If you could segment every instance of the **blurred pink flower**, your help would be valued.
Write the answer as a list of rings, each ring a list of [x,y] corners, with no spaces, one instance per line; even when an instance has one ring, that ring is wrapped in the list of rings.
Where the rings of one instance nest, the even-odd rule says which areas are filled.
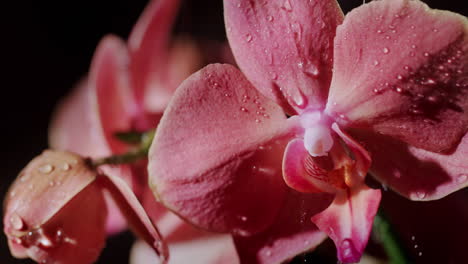
[[[133,147],[118,140],[115,136],[115,132],[147,131],[155,128],[173,92],[183,79],[201,67],[204,59],[193,41],[187,38],[175,39],[169,47],[169,40],[172,24],[177,12],[179,1],[169,0],[153,0],[148,6],[134,28],[127,43],[114,36],[106,36],[98,46],[91,65],[89,76],[78,85],[71,95],[64,100],[57,109],[50,127],[49,140],[52,148],[72,151],[84,156],[97,158],[130,151]],[[187,224],[156,202],[147,184],[146,161],[141,161],[136,164],[100,167],[104,173],[123,179],[132,187],[133,191],[142,202],[151,219],[156,223],[166,241],[169,245],[171,257],[169,263],[176,263],[171,259],[190,258],[193,263],[218,263],[221,256],[232,256],[233,261],[237,258],[230,235],[216,235],[198,230]],[[124,230],[126,222],[112,199],[107,199],[109,211],[106,227],[110,234]],[[194,247],[203,246],[203,241],[216,238],[222,251],[214,252],[208,247],[194,254],[189,251],[178,250],[177,243],[184,243]],[[217,46],[209,51],[216,57],[224,56],[228,59],[229,54]],[[198,259],[199,254],[205,254],[204,258]],[[184,232],[186,236],[181,236],[178,232]],[[135,253],[134,259],[142,254]],[[152,264],[156,261],[148,257]]]
[[[88,161],[75,154],[64,152],[47,150],[28,164],[13,184],[7,194],[4,205],[4,231],[8,238],[8,244],[12,255],[18,258],[24,258],[28,257],[40,263],[66,263],[74,264],[93,263],[98,257],[104,245],[106,236],[105,229],[105,220],[107,212],[104,200],[104,191],[108,192],[121,209],[135,232],[161,256],[163,261],[167,256],[167,246],[162,241],[160,236],[131,190],[123,180],[116,177],[98,174]]]
[[[280,263],[316,246],[328,235],[336,244],[339,259],[344,262],[355,262],[359,260],[367,243],[373,220],[382,194],[366,186],[364,179],[368,171],[380,181],[411,200],[431,200],[443,197],[468,185],[468,138],[467,134],[468,114],[467,19],[457,14],[430,9],[420,1],[400,0],[375,1],[355,9],[344,18],[335,0],[299,1],[225,0],[224,7],[227,34],[236,60],[243,72],[230,65],[212,64],[191,76],[177,90],[162,119],[150,151],[149,162],[150,185],[158,199],[179,215],[204,229],[233,234],[241,261],[247,263]]]

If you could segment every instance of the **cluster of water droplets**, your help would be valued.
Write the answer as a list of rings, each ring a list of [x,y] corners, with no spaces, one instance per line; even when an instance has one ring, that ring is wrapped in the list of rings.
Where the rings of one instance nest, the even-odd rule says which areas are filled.
[[[258,124],[262,123],[265,119],[270,119],[270,115],[268,114],[266,109],[263,105],[261,101],[259,96],[255,96],[251,97],[250,95],[244,94],[242,97],[240,111],[245,114],[250,114],[255,116],[255,122]]]
[[[410,100],[411,104],[407,112],[411,115],[422,116],[426,117],[428,121],[437,119],[437,115],[443,110],[448,109],[459,112],[463,110],[457,103],[459,96],[468,92],[468,81],[467,77],[468,71],[463,60],[467,58],[460,46],[462,42],[458,41],[443,50],[433,54],[423,51],[417,51],[417,45],[411,45],[412,52],[408,55],[412,56],[416,52],[420,52],[426,61],[423,65],[416,69],[414,69],[407,65],[402,66],[401,74],[397,74],[393,82],[384,82],[379,84],[373,91],[378,94],[385,92],[390,91],[400,94]],[[382,52],[387,55],[390,51],[387,48],[383,48]],[[379,62],[374,60],[374,66],[378,66]]]

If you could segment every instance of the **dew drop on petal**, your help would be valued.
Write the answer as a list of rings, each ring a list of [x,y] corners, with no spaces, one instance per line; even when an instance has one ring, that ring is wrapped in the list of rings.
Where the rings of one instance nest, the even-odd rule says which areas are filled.
[[[384,54],[388,54],[389,53],[389,49],[386,47],[384,47],[382,51],[383,51]]]
[[[290,12],[291,10],[292,12],[292,7],[290,1],[291,0],[285,0],[283,7],[283,9]]]
[[[15,213],[14,212],[10,218],[10,222],[12,226],[15,230],[21,230],[25,227],[24,223],[22,219],[18,214]]]
[[[355,250],[354,251],[354,246],[351,240],[347,239],[346,239],[344,240],[343,240],[340,246],[341,251],[342,255],[343,258],[347,258],[351,257]]]
[[[246,37],[246,41],[250,43],[251,42],[253,38],[251,34],[247,34]]]
[[[460,183],[465,182],[468,178],[468,174],[459,174],[457,178],[457,181]]]
[[[51,173],[54,169],[55,168],[51,165],[49,164],[45,164],[47,165],[44,165],[40,167],[39,166],[39,170],[38,168],[39,172],[46,174],[47,174]]]
[[[61,166],[61,168],[63,171],[67,171],[70,170],[71,166],[67,163],[63,163]]]

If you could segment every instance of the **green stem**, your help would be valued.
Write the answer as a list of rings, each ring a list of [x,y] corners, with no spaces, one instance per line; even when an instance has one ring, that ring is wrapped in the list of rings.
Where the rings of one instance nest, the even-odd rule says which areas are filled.
[[[151,130],[141,134],[141,139],[140,143],[137,148],[125,153],[121,154],[113,155],[106,157],[92,160],[92,167],[98,167],[102,165],[110,164],[114,165],[121,164],[125,164],[132,163],[141,159],[147,158],[149,149],[155,134],[155,130]]]
[[[406,264],[410,263],[406,255],[398,242],[398,240],[393,231],[390,224],[380,209],[378,213],[375,217],[373,229],[377,237],[377,238],[381,243],[389,259],[389,264]]]

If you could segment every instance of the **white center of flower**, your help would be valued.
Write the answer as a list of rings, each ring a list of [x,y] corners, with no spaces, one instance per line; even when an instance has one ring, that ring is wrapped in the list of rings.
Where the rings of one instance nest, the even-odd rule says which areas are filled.
[[[310,155],[314,157],[323,156],[327,156],[329,151],[332,147],[334,142],[333,138],[331,134],[330,127],[327,123],[322,116],[322,113],[315,111],[316,112],[305,113],[301,114],[301,125],[305,128],[304,139],[304,146]]]

